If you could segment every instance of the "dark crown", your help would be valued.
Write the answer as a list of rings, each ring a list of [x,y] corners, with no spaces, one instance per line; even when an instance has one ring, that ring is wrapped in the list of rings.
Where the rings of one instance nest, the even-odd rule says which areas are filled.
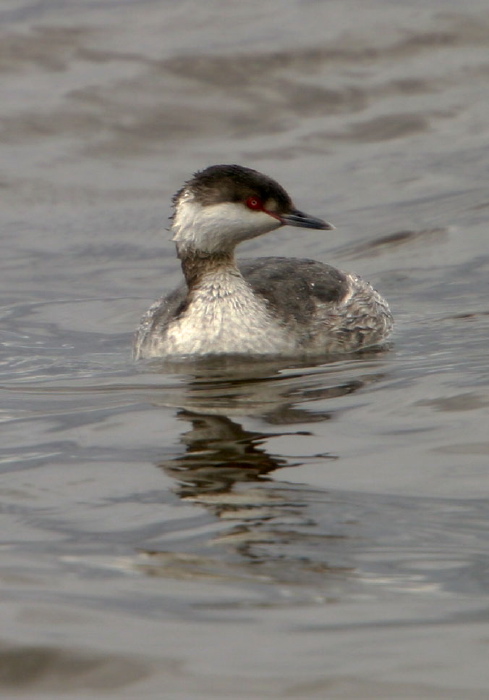
[[[274,180],[252,169],[237,165],[213,165],[199,172],[195,173],[175,195],[172,200],[174,206],[177,206],[182,195],[186,191],[191,191],[195,199],[203,206],[225,202],[244,202],[251,196],[258,196],[262,202],[274,200],[278,210],[286,214],[293,210],[293,205],[290,197],[281,185]]]

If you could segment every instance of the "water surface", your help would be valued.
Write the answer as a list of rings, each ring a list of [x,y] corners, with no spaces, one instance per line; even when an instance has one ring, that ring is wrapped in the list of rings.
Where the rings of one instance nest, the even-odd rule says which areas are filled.
[[[489,13],[486,3],[361,1],[237,3],[79,1],[71,3],[14,1],[2,4],[0,149],[2,206],[0,409],[1,430],[0,687],[5,697],[292,698],[487,698],[489,637],[488,302],[487,188],[489,71]],[[237,162],[276,177],[291,193],[299,207],[336,224],[333,234],[287,228],[241,246],[243,256],[278,254],[313,257],[362,274],[389,298],[397,323],[392,345],[384,351],[311,364],[280,362],[169,365],[131,361],[131,334],[148,303],[178,282],[181,275],[167,231],[170,196],[194,170],[219,162]]]

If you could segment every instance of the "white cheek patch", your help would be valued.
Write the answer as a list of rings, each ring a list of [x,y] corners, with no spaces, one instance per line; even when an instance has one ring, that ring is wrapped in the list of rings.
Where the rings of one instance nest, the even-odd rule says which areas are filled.
[[[210,253],[229,250],[242,241],[256,237],[280,227],[282,222],[262,211],[253,211],[239,203],[227,202],[206,206],[202,206],[192,198],[185,196],[179,201],[173,221],[172,228],[174,235],[172,239],[183,247],[188,247]]]

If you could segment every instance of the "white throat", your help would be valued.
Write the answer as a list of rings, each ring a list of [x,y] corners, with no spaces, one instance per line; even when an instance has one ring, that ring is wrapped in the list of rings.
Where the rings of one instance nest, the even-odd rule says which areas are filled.
[[[200,251],[208,254],[230,252],[242,241],[256,237],[278,228],[282,225],[280,221],[262,211],[252,211],[239,202],[224,202],[204,206],[196,201],[191,191],[187,190],[181,195],[177,204],[172,225],[173,239],[180,254],[188,250]]]

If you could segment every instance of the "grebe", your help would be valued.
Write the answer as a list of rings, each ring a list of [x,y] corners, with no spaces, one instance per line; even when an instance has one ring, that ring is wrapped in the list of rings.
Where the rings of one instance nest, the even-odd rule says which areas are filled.
[[[135,338],[135,358],[198,356],[221,354],[303,356],[345,353],[381,343],[392,330],[392,318],[387,302],[366,282],[354,275],[314,260],[268,257],[237,262],[234,255],[235,247],[242,241],[254,238],[285,225],[312,229],[333,230],[331,224],[297,210],[287,192],[274,180],[254,170],[236,165],[215,165],[195,174],[173,197],[174,211],[171,228],[186,282],[164,298],[154,303],[143,317]]]

